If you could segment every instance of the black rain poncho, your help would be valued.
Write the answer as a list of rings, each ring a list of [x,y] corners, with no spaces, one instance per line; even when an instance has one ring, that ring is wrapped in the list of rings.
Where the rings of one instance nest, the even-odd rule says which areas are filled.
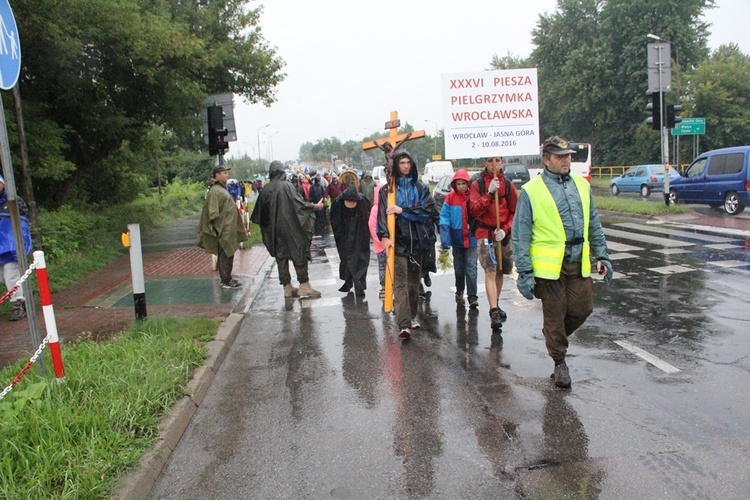
[[[276,258],[290,259],[294,262],[302,263],[311,259],[310,247],[315,220],[313,213],[313,204],[305,201],[292,184],[280,177],[272,177],[271,181],[265,185],[259,195],[250,220],[260,226],[263,242],[270,255]]]

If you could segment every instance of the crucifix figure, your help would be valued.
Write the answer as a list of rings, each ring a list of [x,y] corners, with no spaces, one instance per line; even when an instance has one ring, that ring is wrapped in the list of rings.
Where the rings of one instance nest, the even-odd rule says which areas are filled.
[[[397,134],[400,123],[397,111],[390,111],[390,121],[386,122],[385,129],[389,129],[389,137],[362,143],[363,150],[380,149],[386,154],[386,171],[389,175],[393,167],[393,160],[397,150],[404,142],[425,137],[424,130],[414,131],[404,134]],[[392,246],[388,251],[386,269],[384,311],[389,312],[393,310],[393,287],[395,263],[395,253]],[[388,198],[388,207],[393,207],[396,203],[395,177],[391,176],[389,181]],[[387,223],[391,241],[395,241],[396,222],[394,214],[388,214]]]

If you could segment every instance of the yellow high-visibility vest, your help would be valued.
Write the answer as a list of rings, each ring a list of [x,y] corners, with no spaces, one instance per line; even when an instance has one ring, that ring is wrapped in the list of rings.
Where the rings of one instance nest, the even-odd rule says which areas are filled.
[[[558,210],[552,195],[543,180],[541,174],[525,184],[523,188],[528,194],[531,204],[533,217],[532,234],[530,245],[530,255],[534,276],[541,278],[555,280],[559,278],[565,251],[566,234]],[[590,214],[590,184],[582,177],[575,174],[570,175],[576,186],[582,203],[584,222],[581,275],[585,277],[590,276],[591,267],[590,258],[590,250],[588,240],[588,230]]]

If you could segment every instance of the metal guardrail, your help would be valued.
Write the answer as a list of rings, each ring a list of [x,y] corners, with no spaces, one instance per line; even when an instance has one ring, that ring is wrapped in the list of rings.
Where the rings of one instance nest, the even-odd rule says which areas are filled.
[[[606,177],[614,177],[622,175],[626,170],[633,165],[626,165],[624,166],[591,166],[591,176],[599,178]],[[679,166],[677,165],[671,165],[670,168],[677,170],[683,171],[690,164],[684,164]]]

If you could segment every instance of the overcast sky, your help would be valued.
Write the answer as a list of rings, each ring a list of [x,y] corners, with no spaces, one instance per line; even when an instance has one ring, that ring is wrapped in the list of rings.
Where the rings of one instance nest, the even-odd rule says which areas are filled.
[[[275,46],[286,65],[283,70],[288,76],[277,88],[277,101],[272,106],[250,105],[235,97],[235,112],[238,141],[230,143],[230,156],[248,154],[257,158],[260,139],[260,157],[294,161],[303,142],[334,136],[342,140],[358,140],[382,129],[392,110],[398,110],[402,125],[406,122],[432,136],[442,127],[441,74],[481,71],[487,69],[494,54],[527,57],[532,50],[531,33],[540,14],[554,10],[557,0],[526,0],[518,2],[491,0],[465,0],[461,2],[438,0],[381,0],[377,2],[362,2],[350,0],[265,0],[261,23],[262,32],[269,45]],[[706,19],[712,24],[709,45],[712,50],[723,43],[736,42],[744,53],[750,54],[750,30],[747,25],[750,14],[750,0],[716,0],[718,7],[709,11]]]

